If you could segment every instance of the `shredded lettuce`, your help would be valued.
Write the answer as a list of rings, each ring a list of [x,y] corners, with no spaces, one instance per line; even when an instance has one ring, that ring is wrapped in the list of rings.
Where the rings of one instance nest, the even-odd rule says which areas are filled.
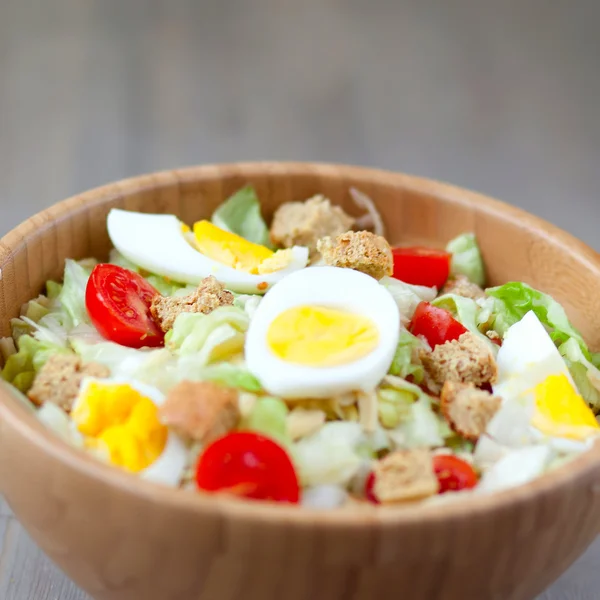
[[[434,300],[437,294],[437,289],[421,286],[412,285],[390,277],[383,277],[380,282],[390,293],[396,302],[403,322],[408,322],[412,317],[418,304],[422,301],[426,301],[430,302]]]
[[[272,248],[269,236],[269,230],[261,214],[260,202],[253,187],[247,186],[239,190],[219,206],[213,214],[211,219],[213,224],[220,228],[238,235],[251,242]]]
[[[508,328],[522,319],[527,312],[533,311],[540,320],[550,331],[550,335],[557,345],[564,343],[570,338],[574,338],[579,345],[585,357],[590,360],[591,356],[583,337],[571,324],[563,307],[550,296],[539,291],[522,282],[511,282],[504,285],[486,290],[487,294],[495,299],[492,310],[494,319],[493,326],[498,333],[503,336]]]
[[[418,384],[422,381],[424,373],[422,365],[414,359],[416,351],[424,346],[423,342],[405,329],[402,329],[396,351],[391,365],[389,371],[390,374],[404,378],[411,375]]]
[[[571,338],[559,346],[559,350],[565,361],[569,369],[575,383],[581,395],[596,414],[600,411],[600,370],[590,361],[585,356],[579,344],[575,338]]]
[[[86,307],[85,298],[86,287],[89,277],[91,271],[87,269],[79,263],[73,260],[67,259],[65,266],[63,287],[57,299],[66,314],[70,318],[66,328],[71,328],[83,323],[90,323]]]
[[[292,442],[287,433],[287,417],[289,410],[286,404],[280,399],[272,397],[262,397],[257,400],[248,418],[244,424],[244,428],[263,434],[280,442],[287,446]]]
[[[451,272],[451,276],[464,275],[472,282],[482,287],[484,286],[486,281],[484,265],[480,250],[474,233],[465,233],[450,241],[447,245],[446,250],[452,254],[451,265]]]
[[[38,340],[29,335],[22,335],[16,343],[18,352],[9,356],[3,369],[1,374],[3,379],[12,384],[23,393],[26,393],[32,385],[35,376],[51,356],[58,353],[68,353],[69,350],[62,346],[43,341]]]
[[[451,312],[456,319],[473,334],[477,336],[486,343],[495,355],[498,350],[498,346],[491,341],[479,328],[481,307],[475,300],[454,294],[445,294],[435,299],[432,303],[435,307],[443,308]]]
[[[292,446],[292,455],[300,476],[302,486],[313,486],[330,484],[335,485],[347,486],[354,476],[359,470],[364,460],[360,453],[361,446],[365,444],[366,438],[359,423],[339,422],[327,422],[317,433],[301,440]]]

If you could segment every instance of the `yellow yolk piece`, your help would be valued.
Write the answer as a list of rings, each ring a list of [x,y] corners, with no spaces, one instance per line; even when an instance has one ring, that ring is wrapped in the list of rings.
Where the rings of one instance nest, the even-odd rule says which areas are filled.
[[[369,318],[342,310],[316,306],[297,306],[281,313],[272,322],[267,333],[267,344],[276,356],[285,361],[302,365],[328,367],[350,363],[363,357],[375,349],[379,341],[379,333],[377,327]]]
[[[534,388],[535,404],[536,409],[533,416],[532,425],[546,435],[581,440],[598,433],[599,425],[591,409],[570,382],[565,373],[548,377]]]
[[[186,224],[182,222],[181,225],[182,234],[183,233],[189,233],[191,230],[191,228]]]
[[[271,258],[274,254],[268,247],[253,243],[235,234],[219,228],[208,221],[204,220],[194,224],[193,230],[197,249],[204,255],[218,262],[227,266],[253,274],[258,274],[259,265],[264,261]]]
[[[115,384],[92,382],[86,388],[84,394],[76,404],[72,412],[72,417],[79,431],[87,437],[86,442],[91,447],[106,449],[110,462],[132,472],[138,472],[148,467],[162,454],[167,440],[167,429],[159,422],[156,405],[149,399],[127,384]]]

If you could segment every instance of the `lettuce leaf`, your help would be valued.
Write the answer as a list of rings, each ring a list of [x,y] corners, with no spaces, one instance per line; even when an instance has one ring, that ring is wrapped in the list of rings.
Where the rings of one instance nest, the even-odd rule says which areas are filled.
[[[454,276],[459,275],[464,275],[472,282],[482,287],[485,285],[486,279],[484,265],[480,250],[474,233],[465,233],[452,240],[447,244],[446,251],[452,254],[450,275]]]
[[[543,324],[549,329],[551,337],[558,346],[572,338],[576,340],[587,360],[591,360],[590,352],[580,332],[572,326],[563,307],[550,296],[539,291],[522,282],[511,282],[504,285],[486,290],[487,294],[495,299],[492,311],[494,319],[493,326],[498,333],[503,336],[509,327],[522,319],[527,312],[533,311]]]
[[[260,433],[282,443],[287,446],[292,442],[287,433],[287,425],[286,420],[289,410],[286,404],[280,399],[272,397],[262,397],[257,400],[249,416],[244,424],[244,428]]]
[[[9,356],[2,371],[1,375],[4,380],[12,384],[23,393],[27,392],[31,386],[36,375],[52,355],[59,353],[69,353],[70,351],[63,346],[54,344],[36,339],[30,335],[22,335],[16,343],[18,352]]]
[[[57,299],[61,306],[64,312],[69,318],[69,322],[65,324],[68,329],[72,328],[83,323],[90,323],[85,302],[85,295],[87,283],[91,272],[79,263],[68,258],[65,263],[64,280],[63,286]]]
[[[418,384],[422,381],[424,373],[423,368],[420,362],[414,362],[413,357],[416,350],[424,347],[423,342],[405,329],[402,329],[396,351],[391,365],[389,370],[389,374],[405,378],[411,374]]]
[[[399,309],[402,321],[406,323],[411,320],[417,306],[422,301],[426,301],[430,302],[434,300],[437,294],[437,290],[435,287],[431,288],[422,286],[411,285],[391,277],[383,277],[380,282],[390,293],[393,297]]]
[[[262,216],[259,200],[253,187],[247,186],[239,190],[217,208],[211,218],[213,224],[220,228],[238,235],[251,242],[272,248],[269,236],[269,230]]]
[[[596,414],[600,412],[600,371],[591,361],[587,359],[582,350],[580,345],[575,338],[571,338],[559,346],[559,351],[564,358],[580,394]]]

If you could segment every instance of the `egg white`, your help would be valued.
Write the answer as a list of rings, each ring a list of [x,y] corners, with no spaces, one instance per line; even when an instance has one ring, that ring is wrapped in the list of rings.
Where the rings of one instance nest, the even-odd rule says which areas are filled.
[[[400,317],[398,308],[391,294],[373,278],[357,271],[333,267],[319,266],[299,271],[288,276],[268,292],[255,312],[246,335],[245,354],[248,369],[257,377],[268,392],[283,398],[325,398],[351,391],[369,391],[375,388],[389,370],[398,342],[400,327]],[[273,353],[267,343],[267,332],[273,320],[284,311],[300,305],[311,305],[345,310],[370,318],[379,330],[379,340],[376,348],[365,356],[350,363],[331,367],[314,367],[295,364],[282,360]]]
[[[187,460],[187,449],[183,441],[173,432],[168,430],[167,440],[163,451],[159,457],[145,469],[135,474],[142,479],[174,487],[178,485],[185,469]],[[103,385],[127,385],[149,399],[159,408],[164,402],[166,396],[155,388],[141,382],[129,379],[101,379],[86,377],[82,382],[79,395],[73,408],[85,398],[87,390],[92,383],[97,383]]]
[[[199,284],[205,277],[213,275],[228,289],[237,293],[258,294],[262,293],[291,273],[305,267],[308,262],[309,252],[307,247],[293,246],[292,251],[292,262],[281,270],[262,275],[254,275],[222,264],[200,253],[187,242],[181,230],[181,223],[174,215],[148,214],[112,209],[107,218],[108,233],[114,246],[124,257],[147,271],[170,278],[175,281],[188,284]]]

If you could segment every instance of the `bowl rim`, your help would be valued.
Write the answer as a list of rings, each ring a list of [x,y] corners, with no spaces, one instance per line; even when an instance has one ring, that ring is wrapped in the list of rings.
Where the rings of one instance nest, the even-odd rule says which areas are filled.
[[[6,382],[0,382],[0,429],[11,428],[30,444],[82,478],[113,488],[133,499],[195,514],[218,514],[222,517],[268,524],[285,522],[287,526],[312,526],[317,524],[344,529],[372,524],[387,526],[462,521],[467,514],[470,518],[520,506],[533,502],[561,488],[566,489],[580,479],[589,479],[600,470],[600,441],[595,442],[592,448],[551,472],[524,485],[493,493],[469,496],[449,502],[419,503],[387,507],[331,509],[312,509],[279,503],[256,502],[219,495],[193,493],[143,480],[101,462],[66,443],[42,424],[22,405]],[[543,219],[520,209],[479,193],[435,180],[381,169],[333,163],[273,161],[258,161],[199,165],[144,174],[100,186],[68,198],[28,218],[0,239],[0,264],[4,264],[20,247],[28,236],[58,222],[91,205],[102,204],[115,196],[152,189],[179,182],[221,177],[227,171],[240,175],[293,174],[300,175],[309,173],[332,177],[349,176],[379,183],[385,179],[407,190],[431,195],[461,206],[477,206],[477,210],[494,217],[520,223],[575,257],[600,278],[600,255],[575,237]],[[593,484],[592,492],[600,492],[600,484]]]

